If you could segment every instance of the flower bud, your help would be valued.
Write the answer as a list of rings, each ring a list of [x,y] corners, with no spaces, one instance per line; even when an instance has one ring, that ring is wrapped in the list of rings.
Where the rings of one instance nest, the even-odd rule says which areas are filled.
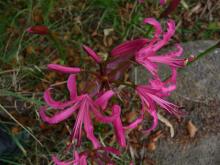
[[[27,32],[34,34],[45,35],[49,33],[49,30],[47,26],[41,25],[35,25],[37,26],[32,26],[27,29]]]

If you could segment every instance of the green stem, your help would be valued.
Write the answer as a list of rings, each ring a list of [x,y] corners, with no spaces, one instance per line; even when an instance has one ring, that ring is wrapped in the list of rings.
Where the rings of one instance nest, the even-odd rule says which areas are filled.
[[[193,61],[187,63],[187,67],[188,66],[192,64],[199,59],[207,55],[213,51],[217,48],[220,47],[220,39],[216,44],[210,47],[204,51],[198,54]]]
[[[203,57],[214,51],[216,48],[220,47],[220,39],[216,44],[210,47],[204,51],[200,53],[196,56],[195,55],[195,59],[189,62],[187,62],[186,67],[192,65],[194,62]],[[179,71],[184,71],[185,67],[184,68],[180,68]],[[169,77],[165,78],[164,81],[165,81],[171,77],[170,75]]]

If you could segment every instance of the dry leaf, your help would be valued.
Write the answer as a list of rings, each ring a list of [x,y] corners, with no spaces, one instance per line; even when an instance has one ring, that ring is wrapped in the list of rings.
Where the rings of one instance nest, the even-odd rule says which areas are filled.
[[[30,45],[30,47],[29,45],[26,49],[26,53],[29,55],[33,54],[35,52],[34,47]]]
[[[168,120],[163,116],[161,114],[157,113],[158,117],[158,119],[162,122],[167,126],[170,127],[170,130],[171,138],[175,137],[174,136],[174,129],[173,125],[168,121],[170,120]]]
[[[21,129],[19,127],[15,126],[14,128],[13,126],[11,130],[12,134],[17,135],[19,132],[20,134]]]
[[[189,134],[191,138],[194,138],[196,133],[198,130],[194,124],[193,125],[192,121],[189,121],[187,124],[187,129]]]
[[[151,142],[147,145],[147,149],[152,152],[153,151],[157,150],[156,149],[156,143],[155,142]]]

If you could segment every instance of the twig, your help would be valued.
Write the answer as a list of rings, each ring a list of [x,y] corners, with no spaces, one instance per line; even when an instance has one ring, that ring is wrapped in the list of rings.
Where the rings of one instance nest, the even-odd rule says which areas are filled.
[[[42,147],[43,145],[42,144],[30,131],[24,126],[15,118],[14,119],[13,115],[10,114],[12,113],[9,113],[0,103],[0,108],[13,120],[21,127],[29,134],[31,135],[33,139],[35,139]]]

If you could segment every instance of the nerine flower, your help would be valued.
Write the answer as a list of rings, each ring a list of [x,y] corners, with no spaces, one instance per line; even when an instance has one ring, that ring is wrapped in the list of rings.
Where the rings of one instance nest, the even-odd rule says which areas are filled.
[[[142,107],[142,113],[147,112],[153,117],[153,123],[152,127],[148,130],[146,131],[148,132],[156,128],[158,121],[156,106],[158,105],[163,109],[173,115],[178,116],[182,115],[184,113],[180,111],[180,107],[174,104],[167,101],[163,98],[164,96],[161,88],[153,88],[156,86],[144,85],[138,85],[136,88],[136,92],[140,98],[141,99]]]
[[[57,124],[70,118],[75,114],[75,119],[73,129],[70,136],[71,144],[76,141],[78,145],[81,143],[82,131],[84,130],[86,137],[91,141],[94,149],[89,152],[85,151],[81,153],[75,152],[71,161],[61,161],[55,156],[52,157],[55,164],[58,165],[87,165],[87,158],[91,158],[92,164],[94,160],[98,164],[102,164],[113,165],[110,158],[108,157],[108,153],[119,155],[118,151],[111,147],[101,147],[101,144],[94,134],[93,119],[99,122],[104,123],[112,124],[115,132],[115,136],[117,141],[121,147],[126,147],[125,131],[128,129],[134,129],[143,121],[145,113],[149,113],[153,119],[153,125],[145,132],[149,132],[155,129],[158,123],[157,110],[158,106],[171,114],[178,116],[184,114],[180,111],[180,107],[173,104],[165,100],[165,97],[169,96],[172,91],[176,89],[176,84],[177,68],[185,66],[185,60],[179,58],[183,51],[182,47],[177,44],[175,50],[167,53],[159,54],[158,51],[166,45],[174,34],[175,32],[175,26],[174,21],[170,20],[167,23],[167,32],[163,32],[162,28],[159,22],[152,18],[146,18],[144,21],[145,24],[151,24],[154,28],[154,35],[152,39],[146,39],[144,38],[128,41],[118,46],[111,51],[111,56],[114,58],[109,58],[105,61],[103,61],[94,50],[87,46],[83,45],[84,51],[98,64],[99,68],[98,72],[87,72],[93,74],[97,78],[93,84],[88,84],[87,89],[91,89],[89,93],[78,93],[77,91],[76,74],[86,70],[75,67],[68,67],[56,64],[49,64],[48,69],[69,75],[67,82],[67,88],[69,92],[69,99],[64,101],[54,100],[51,95],[52,88],[48,88],[44,93],[44,99],[47,105],[40,108],[39,114],[43,121],[49,124]],[[136,120],[124,127],[120,117],[121,113],[121,108],[118,104],[114,104],[111,109],[113,114],[107,116],[102,113],[107,110],[109,101],[114,94],[114,93],[111,89],[115,89],[115,85],[120,85],[124,83],[119,80],[126,71],[130,68],[133,63],[142,65],[153,75],[153,79],[149,81],[149,85],[130,85],[135,88],[136,93],[140,98],[142,107],[139,115]],[[158,64],[164,64],[169,66],[172,72],[170,78],[164,81],[163,82],[158,74]],[[52,115],[47,114],[49,109],[55,109],[58,111]],[[46,31],[40,31],[42,28],[38,31],[32,31],[32,33],[42,34],[46,34]],[[164,4],[164,0],[159,1]],[[27,31],[31,32],[31,28]]]
[[[127,56],[128,54],[132,54],[135,59],[136,62],[142,65],[153,75],[158,78],[158,64],[164,64],[170,66],[173,72],[176,68],[182,67],[185,65],[185,61],[186,60],[177,58],[182,54],[183,50],[181,46],[177,44],[176,47],[177,50],[173,51],[160,55],[157,54],[157,50],[158,51],[165,46],[174,34],[175,32],[175,24],[173,20],[170,20],[167,22],[168,28],[167,32],[163,33],[160,23],[153,18],[147,18],[143,20],[145,24],[149,24],[153,26],[155,30],[153,39],[149,40],[145,39],[141,39],[130,41],[127,42],[120,45],[113,49],[111,55],[115,57],[122,56]],[[130,45],[132,45],[132,48],[130,48]],[[162,36],[162,39],[159,38]]]
[[[87,165],[87,159],[89,159],[90,158],[93,164],[95,162],[100,165],[112,165],[114,164],[111,160],[108,155],[109,153],[114,154],[118,156],[120,155],[120,152],[116,149],[112,147],[101,147],[93,150],[89,150],[79,153],[76,150],[73,155],[73,160],[67,161],[60,161],[57,157],[53,155],[52,158],[55,165]]]
[[[95,118],[99,121],[105,123],[110,123],[114,121],[120,114],[120,112],[116,113],[111,116],[104,116],[100,111],[101,107],[102,109],[106,108],[108,100],[112,97],[114,93],[111,90],[107,91],[102,95],[94,101],[92,99],[88,94],[77,95],[76,82],[76,80],[75,75],[70,75],[67,82],[67,86],[70,93],[70,100],[63,102],[54,100],[51,96],[50,91],[51,89],[46,90],[44,94],[44,99],[48,106],[54,108],[59,109],[59,112],[56,113],[52,116],[51,117],[46,114],[47,106],[41,107],[39,113],[43,121],[44,121],[50,124],[56,124],[61,122],[71,117],[73,113],[77,111],[78,113],[75,122],[72,134],[71,135],[71,140],[76,139],[77,139],[78,144],[80,143],[83,125],[88,139],[93,143],[94,148],[96,148],[100,147],[100,143],[94,135],[94,130],[92,122],[92,114],[93,112]],[[66,69],[72,69],[70,68],[63,68],[63,65],[62,67],[58,67],[53,70],[55,70],[61,72],[65,72],[66,74]]]

